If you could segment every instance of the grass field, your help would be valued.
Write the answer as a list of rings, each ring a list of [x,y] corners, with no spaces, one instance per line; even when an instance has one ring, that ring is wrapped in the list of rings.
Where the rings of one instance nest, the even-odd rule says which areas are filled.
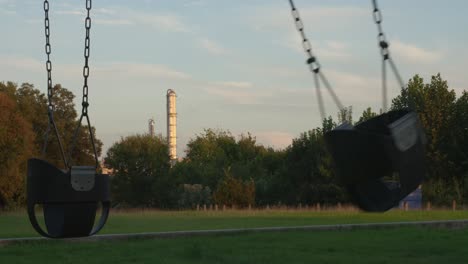
[[[71,242],[51,240],[22,243],[0,247],[0,263],[110,263],[114,264],[123,263],[267,263],[422,263],[466,263],[468,259],[468,229],[459,230],[408,227],[395,229],[332,231],[302,231],[259,233],[232,235],[176,238],[166,239],[135,239],[123,241],[102,242]],[[364,213],[356,211],[323,211],[319,212],[294,210],[230,211],[189,211],[175,212],[145,211],[113,212],[103,233],[128,233],[212,229],[310,225],[438,220],[468,219],[468,211],[402,211],[396,210],[381,214]],[[0,214],[0,238],[37,236],[31,227],[24,212]]]
[[[283,210],[243,211],[229,210],[227,211],[182,211],[178,212],[152,211],[112,212],[106,227],[102,230],[102,234],[171,231],[234,228],[268,227],[287,226],[298,226],[324,224],[373,223],[384,222],[439,220],[468,219],[468,211],[445,211],[441,210],[429,211],[406,211],[394,210],[384,213],[364,213],[357,211],[320,211]],[[0,214],[0,238],[27,237],[38,236],[30,225],[27,216],[24,212]]]
[[[417,228],[403,228],[387,230],[323,231],[313,232],[289,232],[248,234],[238,235],[164,239],[136,240],[109,242],[80,242],[66,243],[59,241],[51,241],[33,242],[0,247],[0,263],[59,263],[63,264],[72,263],[110,263],[114,264],[125,263],[203,263],[207,264],[216,263],[236,264],[243,263],[267,263],[271,264],[280,263],[410,263],[414,264],[449,263],[466,263],[468,259],[468,230],[427,229]]]

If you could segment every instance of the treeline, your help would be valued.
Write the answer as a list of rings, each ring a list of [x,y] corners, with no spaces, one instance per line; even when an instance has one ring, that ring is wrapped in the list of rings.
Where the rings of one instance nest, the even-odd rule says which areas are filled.
[[[240,207],[280,204],[285,205],[312,204],[318,203],[329,204],[345,203],[349,201],[346,193],[332,169],[332,160],[325,147],[323,135],[343,121],[353,123],[352,107],[340,111],[335,123],[332,117],[327,118],[321,126],[304,133],[294,139],[291,145],[282,150],[277,150],[258,144],[252,134],[244,134],[236,137],[227,131],[208,129],[192,138],[187,145],[185,157],[172,168],[169,167],[166,142],[162,137],[153,138],[143,135],[130,136],[116,143],[109,149],[104,163],[113,170],[113,199],[118,205],[133,207],[137,206],[167,208],[193,208],[198,204],[213,204]],[[457,99],[455,92],[449,89],[446,81],[439,75],[433,76],[430,82],[425,84],[422,78],[416,75],[409,82],[408,86],[392,102],[392,110],[410,107],[418,112],[426,132],[428,143],[427,147],[428,173],[422,187],[424,199],[430,201],[435,205],[448,205],[454,200],[465,204],[468,200],[468,95],[466,91]],[[377,115],[369,107],[361,115],[356,123],[365,121]]]
[[[168,153],[168,147],[165,138],[146,135],[135,135],[123,138],[110,147],[104,160],[105,166],[111,170],[111,189],[114,206],[127,207],[148,207],[172,209],[193,208],[198,204],[214,204],[238,207],[274,205],[327,204],[347,203],[349,199],[333,170],[332,160],[326,149],[323,135],[345,120],[354,124],[352,110],[350,106],[339,113],[336,119],[328,117],[321,126],[301,134],[286,149],[278,150],[258,144],[254,136],[248,133],[236,137],[228,131],[207,129],[190,140],[186,147],[185,157],[171,168]],[[461,204],[468,202],[468,94],[465,90],[459,98],[440,75],[433,76],[427,84],[417,74],[392,102],[392,110],[410,107],[418,112],[428,140],[427,149],[428,173],[422,186],[423,198],[435,205],[448,205],[454,200]],[[0,83],[0,207],[6,207],[24,202],[25,160],[31,156],[37,156],[42,145],[44,131],[47,126],[46,97],[29,84]],[[76,124],[76,114],[73,103],[73,94],[59,85],[55,85],[56,120],[60,130],[69,132]],[[84,130],[81,152],[76,154],[75,160],[92,164],[92,153]],[[52,140],[47,155],[50,161],[61,166],[57,147]],[[369,107],[361,114],[356,123],[364,121],[378,115]],[[67,146],[72,135],[63,135]],[[98,141],[99,153],[102,144]]]
[[[42,149],[48,124],[47,105],[47,97],[32,85],[28,83],[18,84],[11,82],[0,82],[0,209],[12,208],[24,205],[25,201],[25,183],[28,158],[42,156]],[[53,87],[54,95],[53,99],[55,107],[54,115],[56,124],[63,141],[66,152],[68,155],[68,147],[71,142],[73,131],[77,124],[77,113],[73,102],[74,96],[72,92],[58,84]],[[89,133],[87,129],[82,129],[78,135],[76,149],[72,155],[73,161],[79,164],[94,164],[94,158],[92,148],[89,142]],[[63,163],[56,138],[53,133],[50,133],[47,150],[44,157],[50,162],[63,169]],[[97,151],[100,156],[103,142],[96,140]]]

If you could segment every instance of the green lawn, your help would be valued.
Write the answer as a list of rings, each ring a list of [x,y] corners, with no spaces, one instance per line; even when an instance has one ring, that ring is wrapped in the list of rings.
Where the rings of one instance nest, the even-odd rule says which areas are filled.
[[[330,231],[298,232],[280,232],[219,236],[168,239],[135,240],[112,242],[77,242],[49,241],[33,242],[0,247],[0,263],[58,263],[62,264],[73,263],[110,263],[114,264],[123,263],[202,263],[206,264],[217,263],[235,264],[244,263],[266,263],[271,264],[282,263],[410,263],[414,264],[449,263],[466,263],[468,259],[468,230],[429,229],[415,228],[399,228],[401,229],[377,230]]]
[[[150,211],[118,212],[112,212],[109,220],[102,233],[129,233],[146,232],[192,230],[234,228],[266,227],[283,226],[298,226],[324,224],[336,224],[359,223],[410,221],[468,219],[468,211],[406,211],[395,210],[384,213],[364,213],[356,211],[320,211],[322,212],[290,210],[249,211],[190,211],[172,212]],[[23,211],[14,213],[4,213],[0,215],[0,238],[25,237],[38,236],[30,225],[27,216]]]

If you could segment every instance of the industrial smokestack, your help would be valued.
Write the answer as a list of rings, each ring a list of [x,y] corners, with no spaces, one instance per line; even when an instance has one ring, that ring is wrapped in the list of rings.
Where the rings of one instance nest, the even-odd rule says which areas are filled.
[[[177,136],[176,132],[177,124],[176,101],[176,93],[170,88],[167,92],[167,137],[169,149],[169,157],[173,166],[177,160],[177,153],[176,149],[177,145]]]
[[[152,118],[148,120],[148,132],[151,137],[155,137],[155,122],[153,118]]]

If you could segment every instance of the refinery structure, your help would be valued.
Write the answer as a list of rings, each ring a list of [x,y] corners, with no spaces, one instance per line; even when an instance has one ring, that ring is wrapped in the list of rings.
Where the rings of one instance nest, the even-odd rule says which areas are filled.
[[[148,125],[148,132],[151,137],[155,137],[155,122],[153,118],[151,118],[150,120],[149,118]]]
[[[170,88],[167,92],[167,136],[169,151],[169,155],[171,162],[171,164],[175,164],[177,160],[177,150],[176,152],[177,144],[177,123],[176,100],[176,93]]]

